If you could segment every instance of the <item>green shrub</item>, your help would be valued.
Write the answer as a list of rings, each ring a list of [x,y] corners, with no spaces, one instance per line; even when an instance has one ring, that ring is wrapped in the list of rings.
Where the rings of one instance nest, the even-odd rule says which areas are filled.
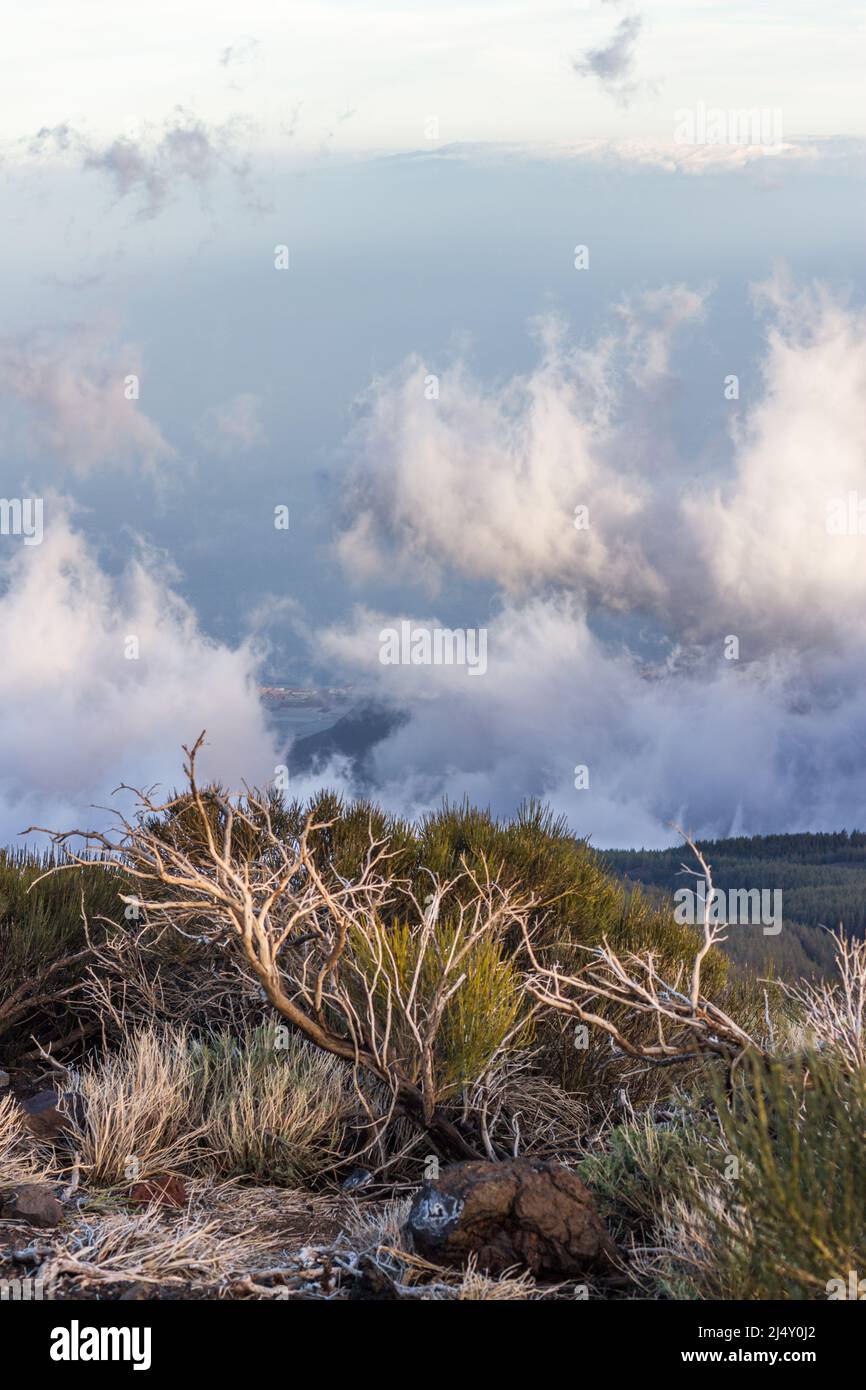
[[[650,1243],[675,1171],[684,1172],[694,1158],[696,1135],[690,1123],[660,1123],[648,1112],[639,1117],[617,1125],[607,1132],[597,1151],[583,1159],[577,1168],[578,1174],[596,1198],[601,1213],[615,1240],[622,1245],[634,1241]]]
[[[585,949],[607,940],[619,953],[652,949],[661,973],[674,981],[688,969],[698,941],[694,928],[677,924],[669,911],[638,890],[628,890],[611,878],[597,853],[570,833],[567,822],[537,802],[526,803],[512,819],[497,820],[488,810],[447,803],[414,825],[386,814],[368,801],[347,802],[325,790],[307,801],[284,804],[274,791],[263,797],[274,833],[289,839],[298,835],[310,815],[322,826],[309,840],[320,870],[335,886],[360,874],[372,836],[388,842],[388,871],[422,902],[430,890],[431,873],[446,881],[463,876],[443,901],[442,916],[446,922],[474,890],[465,869],[533,899],[531,920],[538,956],[574,971],[586,963]],[[667,1092],[676,1079],[671,1073],[636,1069],[613,1056],[607,1038],[593,1033],[588,1049],[574,1047],[574,1030],[559,1017],[541,1022],[533,1037],[541,1067],[560,1088],[589,1097],[600,1114],[606,1110],[615,1091],[626,1085],[635,1104]],[[511,1009],[524,946],[519,934],[512,934],[488,962],[486,991],[481,981],[481,955],[476,955],[476,979],[468,983],[449,1013],[447,1033],[454,1051],[460,1010],[462,1064],[454,1053],[446,1067],[449,1093],[467,1078],[470,1058],[491,1054],[505,1013],[493,976],[498,972]],[[179,795],[170,811],[150,824],[194,855],[206,853],[205,831],[187,795]],[[252,826],[235,826],[235,847],[251,860],[266,852],[262,809],[245,804]],[[726,989],[727,960],[714,949],[703,964],[703,988],[708,997],[721,1000]],[[399,891],[383,923],[391,932],[393,949],[408,950]],[[636,1019],[602,1002],[598,1010],[629,1028],[637,1042],[652,1031],[652,1021]],[[222,813],[205,788],[202,794],[216,830]],[[470,996],[477,1004],[476,1017],[469,1021]],[[195,936],[194,918],[188,929]]]
[[[99,867],[67,868],[46,878],[40,877],[60,862],[53,855],[19,849],[0,851],[0,1005],[19,990],[36,986],[41,976],[62,959],[80,952],[86,945],[82,908],[89,921],[92,940],[98,941],[103,934],[102,916],[116,918],[121,908],[119,893],[126,890],[117,873]],[[65,1029],[64,1006],[47,1000],[5,1020],[0,1006],[0,1043],[11,1046],[21,1033],[29,1039],[31,1033],[56,1036]],[[78,962],[53,973],[50,980],[51,993],[66,989],[82,977],[87,964]],[[33,987],[33,994],[40,997],[45,991]]]
[[[508,1039],[511,1048],[525,1046],[533,1036],[529,1020],[521,1027],[521,1018],[527,1016],[531,1002],[523,989],[520,972],[495,935],[483,936],[472,945],[460,966],[461,982],[446,1004],[433,1049],[433,1069],[439,1101],[451,1100],[485,1073],[493,1057]],[[441,979],[442,963],[462,945],[467,930],[455,916],[447,916],[434,924],[431,941],[422,953],[423,931],[399,920],[392,923],[388,932],[388,952],[379,962],[372,959],[368,943],[360,935],[351,943],[353,964],[365,981],[376,979],[373,1002],[380,1019],[379,1034],[384,1034],[387,1013],[404,1076],[419,1085],[421,1059],[417,1042],[400,1010],[389,1010],[392,997],[407,998],[413,984],[424,1014]],[[359,1017],[366,1011],[366,994],[358,977],[355,1004]]]
[[[273,830],[287,840],[298,834],[311,812],[318,822],[329,822],[311,838],[321,871],[335,883],[357,876],[368,851],[370,833],[389,843],[389,870],[422,902],[430,889],[430,873],[449,880],[469,869],[533,899],[532,922],[538,956],[574,971],[586,962],[585,950],[606,940],[619,953],[652,949],[662,974],[673,980],[688,967],[697,939],[693,928],[676,924],[669,912],[638,890],[627,890],[607,873],[600,858],[586,843],[573,837],[565,820],[536,802],[527,803],[512,819],[497,820],[489,811],[448,803],[413,826],[364,801],[346,802],[324,791],[307,802],[286,802],[273,790],[263,797]],[[449,1009],[440,1056],[447,1094],[456,1094],[517,1019],[517,981],[522,965],[522,941],[513,935],[501,945],[488,944],[474,954],[471,975]],[[7,861],[6,883],[15,896],[16,943],[7,967],[15,975],[32,968],[34,956],[81,943],[80,893],[86,885],[88,914],[118,917],[118,876],[93,869],[70,871],[47,881],[28,899],[25,892],[28,876],[39,872],[34,861]],[[539,1068],[561,1089],[583,1096],[602,1115],[623,1085],[636,1105],[665,1093],[680,1079],[671,1072],[636,1068],[614,1055],[605,1036],[593,1032],[588,1048],[576,1048],[574,1030],[561,1017],[541,1022],[532,1036]],[[198,970],[207,968],[192,913],[185,936],[165,932],[149,945],[151,969],[170,979],[193,981]],[[188,794],[180,794],[167,812],[150,818],[148,825],[195,857],[206,853],[206,833]],[[267,852],[263,811],[245,804],[252,825],[235,822],[234,843],[239,856],[253,862]],[[704,961],[703,986],[709,997],[725,1002],[727,961],[715,949]],[[398,891],[388,921],[393,949],[411,955]],[[465,876],[442,904],[442,933],[472,889]],[[637,1042],[653,1026],[602,1003],[598,1009],[628,1027]],[[208,787],[201,791],[215,830],[223,813]],[[236,1020],[219,1011],[209,1020],[213,1027],[235,1026]],[[737,985],[744,1006],[759,1007],[744,985]],[[186,1012],[182,1016],[198,1026],[209,1021]],[[0,938],[0,982],[3,968]]]
[[[710,1109],[705,1090],[684,1098],[675,1123],[660,1125],[649,1116],[617,1128],[608,1136],[602,1151],[583,1162],[581,1172],[620,1239],[633,1237],[638,1247],[633,1266],[638,1278],[650,1283],[653,1296],[715,1300],[802,1300],[826,1298],[830,1279],[847,1283],[850,1270],[866,1275],[866,1074],[848,1074],[831,1055],[751,1061],[729,1097],[723,1089],[720,1075],[708,1074],[715,1101]],[[642,1245],[654,1252],[650,1259],[641,1256]]]
[[[731,1100],[719,1100],[719,1118],[728,1152],[739,1161],[739,1179],[706,1192],[699,1186],[693,1195],[720,1238],[716,1266],[703,1275],[711,1296],[754,1299],[798,1299],[826,1297],[829,1279],[847,1279],[850,1270],[866,1273],[866,1072],[848,1074],[831,1055],[752,1063],[746,1083],[738,1086]]]

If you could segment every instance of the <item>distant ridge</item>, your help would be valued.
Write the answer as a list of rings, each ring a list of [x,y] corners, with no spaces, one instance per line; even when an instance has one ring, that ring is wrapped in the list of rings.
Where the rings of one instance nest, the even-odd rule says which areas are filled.
[[[844,831],[748,836],[698,841],[712,867],[715,886],[725,891],[741,888],[781,889],[783,896],[783,932],[774,940],[748,928],[732,928],[726,948],[734,959],[757,969],[775,968],[776,973],[790,977],[794,973],[822,973],[830,968],[833,955],[828,935],[821,927],[835,929],[840,922],[851,936],[866,937],[866,831]],[[667,895],[689,883],[680,873],[681,865],[689,862],[689,850],[677,846],[663,850],[608,850],[600,853],[603,860],[617,877]]]
[[[354,707],[335,722],[330,728],[296,739],[288,752],[288,766],[291,774],[313,773],[319,768],[324,768],[334,756],[341,756],[348,759],[353,778],[360,783],[369,783],[371,772],[369,756],[374,747],[409,719],[406,713],[374,701],[367,701]]]

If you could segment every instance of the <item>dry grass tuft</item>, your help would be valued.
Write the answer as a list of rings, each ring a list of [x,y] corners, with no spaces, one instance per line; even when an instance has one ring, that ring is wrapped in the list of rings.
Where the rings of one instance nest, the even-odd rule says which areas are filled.
[[[73,1130],[73,1143],[80,1157],[82,1176],[87,1183],[111,1187],[120,1186],[161,1173],[180,1173],[189,1166],[207,1127],[200,1122],[196,1073],[189,1037],[185,1029],[158,1031],[151,1027],[126,1036],[116,1050],[89,1064],[80,1072],[80,1090],[83,1102],[82,1113]]]
[[[13,1095],[8,1094],[0,1100],[0,1186],[13,1186],[20,1183],[47,1181],[57,1175],[43,1154],[26,1125],[23,1112]]]
[[[202,1123],[206,1128],[207,1158],[198,1157],[197,1169],[293,1184],[318,1176],[338,1161],[347,1116],[356,1109],[357,1101],[350,1070],[342,1063],[283,1028],[265,1027],[248,1034],[241,1042],[222,1034],[192,1048]]]
[[[72,1134],[86,1184],[119,1189],[159,1173],[237,1175],[291,1184],[323,1173],[337,1158],[345,1119],[357,1101],[349,1070],[296,1036],[278,1037],[273,1028],[261,1028],[234,1040],[224,1033],[196,1041],[185,1028],[158,1030],[150,1026],[126,1036],[117,1050],[83,1067],[79,1084],[84,1106]]]
[[[452,1299],[458,1301],[476,1301],[529,1300],[536,1301],[554,1296],[558,1291],[558,1287],[539,1288],[532,1276],[527,1272],[512,1270],[506,1271],[499,1276],[493,1277],[477,1270],[473,1262],[464,1271],[461,1281],[447,1292],[438,1292],[430,1296],[437,1300]]]
[[[218,1222],[187,1212],[171,1217],[159,1206],[151,1206],[139,1215],[116,1214],[86,1219],[59,1237],[52,1254],[39,1271],[48,1295],[62,1276],[69,1276],[82,1283],[138,1282],[160,1286],[217,1283],[261,1258],[267,1249],[253,1228],[233,1233],[222,1232]]]

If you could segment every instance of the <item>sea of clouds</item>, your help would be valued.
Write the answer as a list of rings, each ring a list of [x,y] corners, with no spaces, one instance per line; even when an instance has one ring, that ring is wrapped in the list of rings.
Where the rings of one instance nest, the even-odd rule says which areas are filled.
[[[528,796],[542,797],[599,845],[669,844],[673,819],[703,835],[864,825],[866,536],[828,531],[828,507],[851,494],[866,500],[866,315],[821,282],[791,282],[782,270],[752,293],[762,335],[759,381],[729,403],[726,467],[702,453],[686,459],[673,433],[674,351],[683,334],[698,334],[715,288],[702,284],[662,285],[616,302],[596,342],[575,344],[555,315],[533,322],[534,365],[509,380],[481,380],[458,354],[443,369],[415,354],[371,382],[349,440],[336,551],[343,568],[348,599],[342,623],[304,622],[311,666],[408,716],[373,750],[369,767],[376,796],[393,810],[416,816],[446,797],[470,799],[506,815]],[[118,392],[117,360],[135,372],[136,347],[109,343],[104,326],[10,334],[0,340],[0,423],[4,452],[34,467],[53,459],[57,488],[45,498],[45,535],[40,546],[3,536],[0,548],[0,706],[3,712],[0,844],[32,823],[64,827],[94,822],[118,783],[171,788],[179,780],[180,745],[207,728],[204,771],[234,786],[267,782],[286,759],[258,697],[265,652],[257,641],[222,642],[205,631],[168,557],[130,530],[127,563],[118,571],[88,538],[73,496],[78,481],[122,469],[149,486],[171,488],[182,464],[151,410]],[[462,623],[487,628],[487,670],[473,681],[463,667],[382,665],[379,634],[406,619],[436,627],[438,601],[456,580],[488,596]],[[247,450],[263,438],[254,394],[243,392],[204,415],[196,433],[217,455]],[[360,788],[344,759],[295,786],[299,795],[328,782],[351,794]],[[385,578],[406,583],[406,607],[374,610],[365,594]],[[589,508],[589,526],[575,528],[575,507]],[[589,787],[575,788],[575,767],[588,768]]]
[[[665,462],[673,453],[664,406],[674,337],[703,311],[705,294],[679,285],[620,306],[616,328],[590,351],[569,349],[560,324],[540,324],[538,362],[532,371],[490,393],[454,364],[434,405],[425,398],[426,365],[414,359],[371,387],[366,416],[356,436],[358,459],[352,519],[339,544],[349,574],[423,573],[432,593],[454,571],[493,585],[499,597],[488,626],[488,669],[483,679],[468,680],[463,668],[377,665],[377,633],[403,616],[435,625],[435,612],[384,614],[358,609],[352,621],[320,638],[333,662],[412,714],[375,752],[375,782],[385,802],[413,814],[443,796],[473,799],[506,814],[525,796],[542,796],[599,845],[669,843],[674,819],[706,834],[850,827],[864,823],[866,536],[828,531],[828,508],[852,492],[866,498],[866,317],[818,284],[792,286],[782,272],[753,293],[764,334],[761,384],[745,411],[731,400],[731,469],[723,479],[702,471],[701,460],[673,487]],[[663,635],[656,661],[597,635],[590,618],[604,612],[636,615]],[[590,506],[590,527],[576,531],[571,516],[580,503]],[[575,766],[589,768],[589,788],[575,790]],[[738,639],[739,659],[728,660],[731,635]]]

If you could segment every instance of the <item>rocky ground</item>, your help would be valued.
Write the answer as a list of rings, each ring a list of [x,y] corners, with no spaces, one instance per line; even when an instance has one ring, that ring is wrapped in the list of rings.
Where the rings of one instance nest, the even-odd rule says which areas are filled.
[[[448,1166],[418,1188],[388,1193],[360,1169],[334,1191],[317,1192],[236,1181],[209,1181],[155,1172],[112,1190],[90,1188],[76,1161],[73,1139],[83,1103],[79,1094],[21,1079],[4,1091],[5,1105],[25,1127],[31,1171],[21,1167],[23,1151],[16,1152],[17,1173],[0,1171],[0,1288],[5,1280],[10,1294],[57,1299],[484,1299],[582,1296],[594,1280],[618,1283],[618,1254],[582,1181],[561,1164],[521,1159],[503,1163],[472,1162]]]

